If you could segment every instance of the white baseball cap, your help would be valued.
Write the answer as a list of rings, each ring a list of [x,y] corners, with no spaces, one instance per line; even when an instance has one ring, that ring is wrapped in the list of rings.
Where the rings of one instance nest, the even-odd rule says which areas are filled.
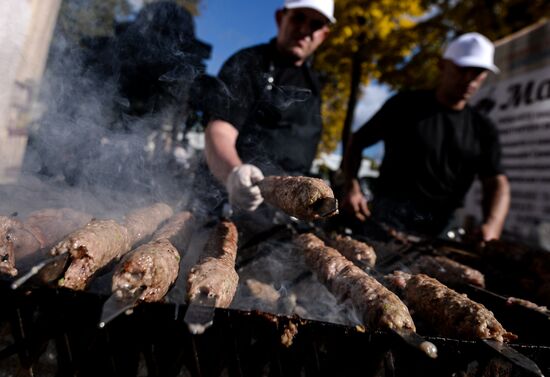
[[[284,8],[290,9],[297,8],[309,8],[313,9],[317,11],[326,17],[331,23],[335,23],[337,21],[334,17],[334,0],[284,0]]]
[[[450,60],[455,64],[462,67],[478,67],[490,70],[495,73],[499,73],[500,71],[498,67],[494,64],[494,46],[492,42],[484,36],[476,32],[472,32],[461,35],[450,43],[447,47],[444,53],[443,58]]]

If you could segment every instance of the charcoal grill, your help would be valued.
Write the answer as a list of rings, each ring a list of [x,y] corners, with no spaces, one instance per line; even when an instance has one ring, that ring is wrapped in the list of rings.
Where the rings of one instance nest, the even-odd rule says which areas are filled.
[[[504,359],[502,355],[480,342],[443,338],[419,332],[438,347],[438,359],[431,359],[393,334],[384,332],[365,332],[364,328],[253,311],[216,308],[213,326],[201,335],[192,335],[183,319],[188,308],[184,305],[169,303],[142,304],[135,308],[133,314],[119,316],[101,330],[98,325],[106,295],[99,292],[78,292],[43,286],[11,290],[9,280],[0,280],[0,292],[3,302],[0,318],[0,376],[229,376],[438,376],[530,376],[528,372]],[[508,329],[520,335],[521,343],[510,346],[538,364],[544,374],[550,375],[550,321],[547,316],[519,307],[511,311],[500,296],[486,290],[469,287],[468,295],[490,308]],[[377,244],[369,239],[379,254],[380,271],[391,270],[421,252],[432,252],[437,245],[430,243],[412,243],[386,239]],[[247,265],[254,245],[268,238],[289,239],[289,229],[280,225],[259,238],[246,241],[239,265]],[[284,341],[283,335],[292,333],[291,329],[298,329],[295,335]]]
[[[170,304],[144,304],[137,307],[132,315],[118,317],[103,329],[97,327],[104,297],[92,293],[74,292],[61,289],[39,288],[28,292],[11,290],[6,282],[1,283],[1,292],[4,302],[1,318],[3,339],[0,354],[0,369],[5,375],[56,376],[264,376],[480,376],[482,371],[501,356],[478,342],[432,337],[426,337],[439,348],[439,357],[434,360],[403,343],[398,337],[383,332],[367,333],[361,328],[275,315],[259,312],[216,308],[214,325],[202,335],[191,335],[182,319],[186,306]],[[536,362],[545,374],[550,374],[550,347],[546,345],[518,345],[511,346]],[[291,345],[283,344],[281,336],[294,324],[298,328]],[[508,376],[530,375],[515,366]]]

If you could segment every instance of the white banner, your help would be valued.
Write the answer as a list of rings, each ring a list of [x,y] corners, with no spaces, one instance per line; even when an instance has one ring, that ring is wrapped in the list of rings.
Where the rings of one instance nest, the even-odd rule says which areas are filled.
[[[549,248],[547,231],[550,221],[550,23],[546,22],[509,37],[497,44],[495,63],[501,68],[502,73],[490,78],[471,103],[485,113],[495,122],[499,131],[503,154],[502,164],[511,183],[512,195],[511,209],[504,229],[508,236]],[[480,185],[476,184],[467,199],[466,212],[480,218]]]

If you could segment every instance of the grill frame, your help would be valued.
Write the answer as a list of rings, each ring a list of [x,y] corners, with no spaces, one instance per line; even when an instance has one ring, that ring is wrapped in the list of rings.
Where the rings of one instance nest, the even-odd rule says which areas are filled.
[[[434,360],[409,347],[394,335],[382,332],[367,333],[358,328],[259,312],[228,309],[216,309],[214,323],[203,335],[191,335],[183,321],[186,306],[166,303],[140,304],[131,315],[118,317],[102,329],[97,328],[102,306],[106,298],[96,294],[41,287],[28,291],[12,291],[6,282],[0,282],[0,293],[7,304],[0,317],[3,329],[9,326],[13,343],[0,350],[0,370],[5,370],[7,363],[17,364],[15,368],[30,375],[49,375],[43,370],[50,370],[56,376],[95,376],[99,375],[130,376],[143,375],[144,371],[150,376],[301,376],[450,376],[454,373],[480,371],[494,358],[501,357],[479,342],[433,337],[425,337],[439,348],[439,357]],[[550,374],[550,347],[542,345],[517,345],[511,346],[536,362],[545,374]],[[298,330],[289,348],[282,344],[281,337],[289,323],[297,324]],[[515,366],[510,376],[529,375]],[[54,348],[55,357],[44,363]]]

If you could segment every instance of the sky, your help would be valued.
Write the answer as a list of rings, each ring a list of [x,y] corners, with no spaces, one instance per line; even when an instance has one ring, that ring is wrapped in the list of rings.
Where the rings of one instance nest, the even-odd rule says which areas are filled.
[[[275,11],[282,6],[284,0],[202,0],[199,10],[200,14],[195,18],[197,38],[212,45],[212,57],[207,63],[207,69],[208,73],[216,75],[224,61],[235,52],[242,48],[269,41],[276,33]],[[356,129],[372,116],[390,94],[387,87],[374,84],[363,89],[363,95],[356,108],[353,129]],[[365,150],[365,155],[380,160],[383,154],[381,145]]]

